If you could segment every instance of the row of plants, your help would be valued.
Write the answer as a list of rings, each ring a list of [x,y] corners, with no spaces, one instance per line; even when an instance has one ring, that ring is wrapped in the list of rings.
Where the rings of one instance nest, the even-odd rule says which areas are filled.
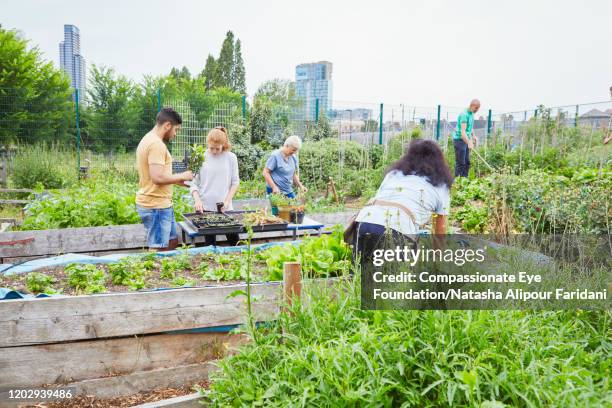
[[[464,231],[479,233],[483,232],[504,234],[513,233],[610,233],[612,214],[609,197],[609,193],[612,189],[612,170],[608,169],[587,168],[573,173],[571,177],[539,170],[529,170],[520,175],[509,172],[496,173],[482,178],[458,178],[453,186],[451,219]]]
[[[39,191],[40,196],[26,207],[26,215],[20,228],[24,230],[35,230],[61,228],[99,226],[133,224],[141,222],[135,207],[135,194],[137,186],[120,178],[112,177],[95,177],[64,189],[45,192]],[[177,219],[182,219],[181,213],[190,211],[191,206],[185,191],[179,188],[174,188],[174,209]]]
[[[180,254],[170,257],[159,257],[154,253],[124,258],[117,262],[105,265],[83,264],[70,264],[63,268],[55,268],[47,271],[8,275],[0,273],[0,286],[28,293],[63,294],[75,295],[108,292],[134,291],[149,288],[195,286],[210,284],[214,282],[244,281],[247,277],[248,259],[243,253],[209,254],[191,256],[184,249]],[[349,272],[351,251],[342,240],[342,228],[337,226],[331,234],[318,237],[308,237],[296,245],[280,245],[258,252],[253,256],[252,277],[254,281],[275,281],[282,280],[283,262],[301,262],[304,266],[304,275],[312,277],[325,277],[343,275]]]

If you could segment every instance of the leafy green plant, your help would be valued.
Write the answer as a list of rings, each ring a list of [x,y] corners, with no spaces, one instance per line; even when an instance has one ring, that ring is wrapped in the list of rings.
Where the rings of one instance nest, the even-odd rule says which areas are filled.
[[[189,147],[189,168],[194,174],[198,174],[203,164],[204,164],[206,149],[203,145],[195,144]]]
[[[286,262],[301,262],[303,270],[303,275],[311,277],[326,277],[332,275],[342,275],[350,269],[351,249],[343,242],[343,230],[341,226],[336,226],[331,234],[315,238],[309,238],[305,239],[297,246],[292,245],[276,246],[261,252],[256,255],[258,259],[265,260],[267,267],[267,280],[274,281],[282,280],[283,276],[283,264]]]
[[[26,286],[28,290],[33,293],[43,293],[50,294],[57,293],[53,287],[55,280],[53,277],[43,273],[33,272],[28,274],[26,278]]]
[[[270,202],[272,207],[282,207],[289,206],[292,201],[292,200],[281,193],[274,193],[270,195]]]
[[[171,285],[175,287],[191,286],[195,286],[195,281],[186,278],[182,276],[177,276],[172,280]]]
[[[33,202],[28,206],[21,230],[32,230],[77,227],[114,225],[133,224],[142,223],[134,205],[135,185],[112,177],[105,178],[92,178],[78,185],[59,191],[50,193]],[[175,189],[174,204],[175,215],[179,220],[182,212],[187,212],[191,208],[187,198],[182,196],[179,189]]]
[[[116,263],[108,265],[108,270],[113,284],[129,286],[131,290],[139,290],[146,287],[146,278],[148,275],[148,270],[153,268],[146,269],[154,261],[148,260],[141,261],[139,258],[128,257],[130,258],[125,258]]]
[[[68,283],[79,292],[87,294],[97,293],[106,291],[106,287],[104,285],[106,277],[104,271],[96,268],[96,266],[92,264],[71,264],[65,267],[65,271],[68,277]]]

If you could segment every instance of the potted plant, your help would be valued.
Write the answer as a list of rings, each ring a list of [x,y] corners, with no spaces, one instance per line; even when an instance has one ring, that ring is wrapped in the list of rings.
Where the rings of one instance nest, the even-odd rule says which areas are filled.
[[[269,196],[271,206],[272,214],[273,215],[278,216],[279,214],[279,207],[286,207],[289,205],[290,199],[281,193],[274,193]]]
[[[291,207],[290,214],[290,222],[294,224],[302,224],[303,222],[304,217],[305,213],[305,205],[301,204],[302,205],[296,205]]]

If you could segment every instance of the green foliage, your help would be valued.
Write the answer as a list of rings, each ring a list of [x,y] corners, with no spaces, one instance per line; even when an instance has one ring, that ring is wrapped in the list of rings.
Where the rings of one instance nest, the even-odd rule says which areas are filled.
[[[124,258],[117,263],[109,264],[108,269],[112,283],[118,285],[124,285],[129,287],[133,290],[139,290],[146,287],[146,279],[148,275],[148,270],[154,269],[154,261],[149,259],[150,260],[141,259],[137,257],[127,257],[129,258]]]
[[[112,151],[119,151],[125,146],[136,146],[142,136],[147,129],[139,129],[134,126],[137,121],[138,109],[136,102],[136,88],[128,78],[115,72],[113,68],[99,67],[94,64],[91,68],[88,77],[88,104],[82,104],[81,109],[87,120],[83,130],[86,135],[81,136],[90,140],[87,147],[95,151],[105,152]]]
[[[201,75],[205,80],[205,86],[207,91],[212,89],[215,84],[215,78],[217,67],[216,60],[210,53],[206,60],[205,66],[203,71],[202,71]]]
[[[27,275],[26,280],[26,286],[29,291],[36,294],[40,293],[51,294],[57,293],[53,287],[55,280],[53,277],[43,273],[36,272],[32,272]]]
[[[510,172],[498,173],[479,179],[459,178],[455,180],[452,193],[451,219],[459,223],[462,229],[467,232],[481,232],[498,231],[499,226],[504,226],[505,232],[550,233],[610,233],[610,213],[609,205],[603,197],[607,197],[612,187],[612,171],[603,169],[584,169],[573,173],[571,178],[558,174],[553,174],[540,170],[528,170],[519,176]]]
[[[241,180],[247,180],[260,179],[261,174],[259,170],[261,161],[264,156],[264,152],[261,147],[250,143],[250,138],[249,129],[242,125],[236,125],[231,127],[232,151],[237,157],[239,169],[239,172]]]
[[[238,39],[236,39],[234,50],[234,58],[233,73],[232,78],[233,80],[232,85],[232,89],[241,94],[246,96],[246,88],[245,71],[244,62],[242,57],[241,46],[241,41]]]
[[[340,141],[336,139],[328,139],[316,142],[305,142],[299,152],[300,168],[300,177],[302,182],[310,188],[314,188],[325,189],[329,176],[335,180],[337,186],[343,182],[345,174],[351,170],[360,170],[367,173],[371,168],[369,164],[369,153],[363,146],[355,142],[349,141]]]
[[[220,361],[220,371],[212,373],[209,390],[201,390],[208,406],[264,406],[269,407],[324,406],[367,407],[371,406],[462,407],[607,406],[612,396],[609,387],[609,313],[573,311],[535,312],[511,311],[363,311],[360,306],[360,281],[356,279],[332,287],[304,289],[302,297],[308,298],[308,307],[299,303],[287,307],[276,321],[256,331],[257,342],[246,344],[239,352]]]
[[[69,80],[66,74],[55,68],[51,62],[44,61],[38,48],[34,47],[28,48],[28,41],[20,39],[16,32],[0,27],[0,106],[0,145],[7,143],[62,142],[71,137],[67,130],[74,127],[72,93]]]
[[[189,147],[189,168],[194,174],[198,174],[203,164],[204,164],[206,149],[203,145],[195,144]]]
[[[233,84],[233,76],[235,60],[234,57],[234,35],[232,31],[228,31],[222,45],[219,57],[217,61],[217,67],[215,81],[216,86],[231,88]]]
[[[160,277],[163,279],[175,279],[175,273],[179,271],[190,270],[192,269],[192,264],[188,252],[184,252],[178,255],[161,259],[161,270]]]
[[[285,207],[291,205],[294,201],[283,194],[281,193],[274,193],[269,196],[270,202],[272,207]]]
[[[265,261],[267,265],[267,275],[266,280],[274,281],[283,280],[283,266],[285,262],[300,262],[302,266],[302,273],[308,277],[327,277],[333,275],[338,276],[348,272],[350,266],[351,250],[343,241],[343,230],[341,226],[336,226],[331,234],[315,238],[311,237],[305,239],[297,246],[292,245],[276,246],[257,254],[257,258]]]
[[[188,279],[182,276],[177,276],[172,280],[171,285],[174,287],[180,287],[189,286],[187,287],[195,286],[195,281],[191,280]]]
[[[292,129],[291,120],[296,111],[303,108],[302,101],[296,96],[294,83],[287,80],[276,79],[263,82],[254,95],[254,102],[249,124],[253,143],[264,143],[271,147],[277,147],[281,146],[285,138],[294,133],[294,129]]]
[[[66,186],[76,180],[76,167],[75,152],[62,149],[60,146],[55,144],[48,146],[44,144],[22,145],[13,160],[11,178],[14,185],[19,188],[38,188],[39,184],[45,189],[58,189]]]
[[[106,291],[106,287],[104,285],[106,277],[104,271],[96,268],[96,266],[91,264],[71,264],[66,266],[65,271],[68,276],[68,282],[71,287],[75,288],[78,292],[86,294],[98,293]]]
[[[54,192],[30,204],[26,211],[26,216],[21,227],[22,230],[32,230],[77,227],[115,225],[142,223],[135,209],[134,201],[137,186],[112,177],[107,179],[100,179],[92,178],[77,185],[60,191]],[[181,214],[190,210],[192,206],[176,187],[173,200],[176,219],[181,219]]]
[[[305,136],[305,140],[314,141],[318,141],[329,138],[337,137],[337,133],[331,127],[328,119],[325,114],[321,114],[318,121],[313,127],[308,128]]]

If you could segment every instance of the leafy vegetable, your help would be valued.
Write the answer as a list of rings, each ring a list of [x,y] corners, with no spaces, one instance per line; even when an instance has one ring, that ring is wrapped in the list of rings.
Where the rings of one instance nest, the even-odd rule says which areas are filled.
[[[51,294],[56,293],[52,286],[55,281],[53,277],[43,273],[33,272],[26,277],[26,286],[29,291],[36,294],[41,293]]]
[[[86,294],[97,293],[107,291],[104,285],[106,276],[103,270],[97,269],[95,265],[89,264],[70,264],[64,269],[68,275],[68,283],[78,291]]]

